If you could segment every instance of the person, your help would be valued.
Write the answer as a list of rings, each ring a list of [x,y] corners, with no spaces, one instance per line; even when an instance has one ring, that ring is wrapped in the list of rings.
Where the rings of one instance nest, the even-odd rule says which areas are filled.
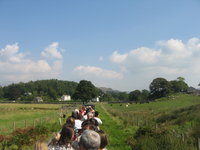
[[[67,125],[69,127],[74,128],[75,124],[75,119],[71,116],[67,118],[65,125]]]
[[[58,144],[53,145],[49,145],[49,150],[74,150],[72,147],[71,143],[72,143],[74,135],[74,129],[66,125],[64,125],[60,133],[60,137],[57,143]]]
[[[88,112],[84,117],[83,115],[82,121],[88,120],[94,117],[94,115],[92,111]]]
[[[92,130],[86,130],[82,133],[79,143],[79,150],[98,150],[100,146],[100,137],[98,133]]]
[[[34,146],[34,150],[48,150],[48,147],[46,142],[41,141],[37,141]]]
[[[96,119],[99,125],[103,124],[102,123],[101,119],[99,117],[99,113],[100,112],[96,111],[95,110],[94,119]]]
[[[107,150],[106,147],[108,144],[108,139],[106,133],[102,130],[98,130],[100,131],[97,131],[100,136],[101,141],[99,150]]]

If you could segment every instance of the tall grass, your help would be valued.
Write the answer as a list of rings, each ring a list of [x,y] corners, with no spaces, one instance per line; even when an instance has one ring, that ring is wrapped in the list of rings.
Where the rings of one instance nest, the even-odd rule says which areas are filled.
[[[163,149],[170,149],[174,150],[185,149],[194,149],[195,139],[194,137],[200,136],[200,130],[197,126],[200,121],[200,108],[199,110],[200,104],[200,97],[191,95],[183,94],[177,94],[173,96],[173,99],[169,98],[161,98],[154,102],[142,104],[128,104],[127,108],[127,104],[105,104],[103,105],[112,117],[118,120],[122,123],[121,127],[128,131],[129,130],[132,136],[123,137],[126,138],[129,145],[135,150]],[[136,134],[141,127],[147,127],[152,129],[154,136],[143,136],[137,139],[134,135]],[[162,129],[164,131],[169,131],[170,134],[165,135],[160,137],[156,135],[158,129]],[[168,147],[166,144],[165,148],[162,148],[158,145],[164,142],[168,143]],[[179,142],[184,139],[184,142]]]

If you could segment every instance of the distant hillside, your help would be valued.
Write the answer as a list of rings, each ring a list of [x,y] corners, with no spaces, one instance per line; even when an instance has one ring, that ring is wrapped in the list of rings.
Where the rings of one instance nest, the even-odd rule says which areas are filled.
[[[49,79],[51,80],[43,80],[31,81],[26,83],[20,82],[21,83],[12,84],[3,87],[3,94],[4,98],[6,98],[10,100],[27,100],[32,101],[34,97],[38,97],[37,96],[45,98],[48,100],[48,99],[55,100],[60,97],[64,94],[71,95],[75,92],[76,86],[77,88],[78,83],[71,81],[66,81],[54,79]]]
[[[103,87],[99,87],[99,89],[105,93],[118,93],[121,92],[117,90],[113,90],[112,88]]]

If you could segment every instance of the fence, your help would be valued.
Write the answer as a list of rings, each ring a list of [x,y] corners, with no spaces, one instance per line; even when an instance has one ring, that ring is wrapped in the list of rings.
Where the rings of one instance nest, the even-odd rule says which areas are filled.
[[[9,122],[11,123],[6,125],[8,126],[4,127],[0,127],[0,134],[5,135],[12,133],[15,129],[20,128],[34,127],[40,124],[47,123],[49,123],[55,121],[59,122],[58,117],[59,119],[58,115],[53,115],[55,116],[48,117],[38,118],[31,120],[25,120],[17,121]]]

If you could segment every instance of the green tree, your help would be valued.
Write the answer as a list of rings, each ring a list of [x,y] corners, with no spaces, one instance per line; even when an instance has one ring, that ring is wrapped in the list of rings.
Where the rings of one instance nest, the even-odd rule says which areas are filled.
[[[155,79],[154,79],[151,83],[149,87],[150,89],[150,98],[154,99],[162,97],[164,97],[171,92],[171,83],[165,79],[163,78],[157,78]]]
[[[150,94],[148,90],[144,89],[141,91],[141,100],[144,101],[148,101],[149,95]]]
[[[186,80],[182,77],[178,77],[177,80],[170,81],[170,82],[172,86],[172,91],[176,93],[179,92],[186,92],[188,88],[187,82],[186,84],[184,80]]]
[[[97,97],[98,95],[98,91],[96,87],[89,81],[83,80],[82,79],[79,83],[73,96],[73,98],[77,100],[78,99],[82,101],[84,103],[89,101],[93,98]]]
[[[3,94],[3,89],[0,85],[0,98],[3,98],[4,92]]]
[[[136,102],[136,103],[140,101],[141,99],[141,91],[139,90],[135,90],[129,93],[129,100],[132,101]]]
[[[114,99],[110,93],[106,93],[104,94],[100,97],[100,101],[113,101]]]
[[[127,92],[119,92],[118,95],[118,99],[121,101],[127,101],[129,98],[129,96]]]

